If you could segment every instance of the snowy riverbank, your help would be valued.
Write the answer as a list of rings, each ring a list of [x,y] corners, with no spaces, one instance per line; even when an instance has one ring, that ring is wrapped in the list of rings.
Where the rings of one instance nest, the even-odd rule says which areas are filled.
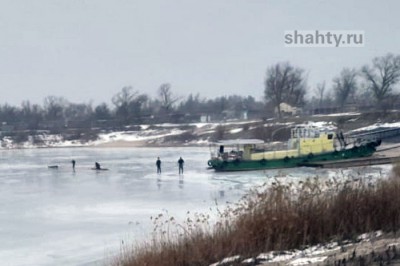
[[[73,147],[154,147],[171,146],[207,146],[210,141],[221,138],[226,139],[249,138],[275,138],[280,137],[273,133],[282,129],[287,129],[299,123],[293,121],[281,122],[271,121],[253,120],[251,121],[233,121],[221,123],[216,123],[166,124],[142,125],[136,126],[135,130],[113,131],[99,131],[96,135],[97,137],[87,140],[84,136],[79,139],[69,139],[61,134],[52,134],[45,132],[38,133],[35,135],[28,135],[27,140],[16,142],[11,136],[3,136],[1,139],[1,149],[21,149],[44,148]],[[378,123],[370,124],[353,130],[350,132],[365,132],[383,129],[387,129],[400,128],[400,122],[392,123]],[[335,122],[319,120],[312,122],[301,122],[302,124],[307,123],[311,124],[317,127],[328,127],[332,129],[336,127]]]

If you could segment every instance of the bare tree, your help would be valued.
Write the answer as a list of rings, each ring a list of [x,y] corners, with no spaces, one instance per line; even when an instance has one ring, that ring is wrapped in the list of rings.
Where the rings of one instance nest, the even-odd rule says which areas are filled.
[[[399,82],[400,78],[400,56],[398,55],[396,56],[390,53],[382,57],[375,57],[372,62],[372,66],[366,66],[362,67],[362,73],[367,82],[369,88],[373,93],[374,98],[377,102],[379,108],[385,109],[385,101],[391,94],[394,85]]]
[[[169,83],[165,83],[160,85],[158,92],[160,98],[162,109],[163,107],[164,111],[168,112],[172,109],[173,105],[178,99],[178,98],[173,96],[173,94],[171,90],[171,86]]]
[[[92,104],[90,103],[87,104],[83,103],[78,104],[76,103],[69,103],[65,108],[64,114],[66,119],[71,120],[87,120],[91,119],[93,112]]]
[[[277,109],[279,117],[281,117],[281,111],[280,107],[281,103],[285,102],[291,105],[296,106],[304,101],[305,89],[305,79],[303,75],[304,72],[303,69],[299,68],[293,66],[288,63],[279,63],[268,68],[265,81],[265,97],[267,101],[271,101]]]
[[[66,106],[68,103],[68,101],[62,97],[51,96],[47,96],[44,100],[44,109],[46,114],[46,118],[53,121],[58,120],[63,120],[64,118],[64,110]]]
[[[115,116],[121,120],[123,124],[128,124],[134,122],[134,119],[137,123],[141,119],[142,111],[143,107],[148,100],[148,96],[144,94],[140,94],[139,91],[135,91],[130,86],[126,87],[123,87],[120,92],[113,96],[112,101],[115,106]]]
[[[149,98],[146,94],[139,94],[130,102],[129,107],[129,109],[131,113],[131,117],[137,121],[135,122],[141,122],[142,120],[143,110],[148,102]]]
[[[130,104],[132,101],[139,93],[138,91],[133,91],[132,87],[128,86],[122,88],[122,90],[115,95],[114,95],[112,99],[112,102],[115,106],[116,110],[116,116],[121,119],[124,124],[130,123],[129,122],[130,114]]]
[[[95,107],[94,112],[94,118],[97,120],[104,120],[109,119],[112,117],[111,112],[107,104],[106,103],[102,103]]]
[[[17,121],[19,111],[17,107],[9,105],[7,103],[1,106],[0,107],[0,118],[2,122],[12,122]]]
[[[21,121],[23,121],[28,124],[28,128],[30,129],[34,129],[38,128],[39,124],[43,119],[43,111],[40,105],[36,104],[32,104],[28,101],[23,101],[21,105]]]
[[[323,83],[318,83],[316,87],[316,91],[318,102],[319,107],[322,107],[324,98],[325,88],[325,81],[321,82]]]
[[[116,106],[128,105],[129,103],[138,93],[137,91],[133,91],[132,87],[128,86],[126,86],[122,88],[121,91],[114,95],[112,99],[112,103]]]
[[[335,95],[335,99],[342,109],[350,97],[354,97],[355,94],[357,89],[357,73],[355,69],[352,69],[344,68],[341,72],[339,76],[334,78],[333,81],[333,88]]]

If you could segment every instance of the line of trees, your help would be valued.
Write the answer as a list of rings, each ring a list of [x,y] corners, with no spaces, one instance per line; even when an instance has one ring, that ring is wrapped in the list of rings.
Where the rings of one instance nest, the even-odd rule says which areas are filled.
[[[236,95],[218,97],[214,99],[202,98],[199,94],[195,95],[191,94],[184,98],[179,97],[174,94],[170,83],[160,84],[157,97],[153,98],[148,95],[130,87],[124,87],[112,97],[111,104],[101,103],[95,106],[91,103],[72,103],[62,97],[50,96],[46,97],[42,105],[32,104],[28,101],[24,101],[20,106],[12,106],[8,104],[0,105],[0,122],[5,126],[14,126],[20,129],[29,130],[70,127],[114,127],[147,123],[180,122],[198,122],[201,116],[213,116],[214,120],[238,117],[244,110],[257,116],[262,115],[265,103],[256,101],[254,97],[249,96],[245,97]]]
[[[294,66],[289,63],[278,63],[268,68],[266,73],[264,94],[266,102],[270,103],[275,109],[280,118],[282,114],[280,107],[282,103],[286,103],[292,106],[303,107],[307,105],[309,109],[311,105],[323,109],[324,108],[335,107],[340,110],[344,110],[346,105],[351,104],[356,105],[359,107],[373,108],[377,110],[384,111],[398,104],[399,94],[395,91],[395,87],[398,83],[400,79],[400,56],[388,53],[386,56],[377,57],[372,60],[372,64],[363,66],[360,70],[352,68],[343,68],[339,75],[333,78],[331,89],[327,91],[325,82],[317,84],[315,88],[313,97],[308,101],[304,100],[307,90],[306,77],[304,69]]]
[[[20,106],[13,106],[6,104],[0,105],[0,122],[5,126],[13,125],[22,129],[41,129],[69,127],[90,127],[123,126],[144,123],[179,122],[192,122],[199,121],[201,116],[211,116],[213,121],[231,118],[240,118],[244,112],[250,118],[263,118],[283,115],[281,108],[282,102],[294,107],[302,107],[305,112],[312,113],[317,109],[327,109],[344,110],[350,105],[385,111],[398,103],[399,95],[394,89],[400,80],[400,56],[391,54],[373,59],[371,65],[365,65],[361,69],[345,68],[334,78],[328,90],[325,82],[317,84],[313,90],[308,89],[306,71],[289,63],[278,63],[267,68],[265,80],[264,99],[260,101],[251,96],[246,97],[235,95],[218,97],[213,99],[202,98],[199,94],[195,95],[191,94],[185,98],[177,96],[168,82],[160,85],[157,96],[154,98],[131,87],[124,87],[112,97],[111,104],[102,103],[95,106],[91,103],[72,103],[61,97],[51,96],[46,97],[42,105],[32,104],[28,101],[23,102]],[[304,96],[313,92],[313,97],[308,100]]]

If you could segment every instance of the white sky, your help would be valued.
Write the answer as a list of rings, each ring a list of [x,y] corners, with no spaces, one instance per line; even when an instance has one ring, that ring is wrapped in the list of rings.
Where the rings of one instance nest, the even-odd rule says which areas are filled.
[[[127,0],[0,0],[0,103],[20,104],[24,99],[40,104],[47,95],[62,96],[73,102],[109,102],[112,96],[124,86],[129,86],[155,97],[159,85],[166,82],[171,83],[173,92],[181,97],[195,92],[207,98],[230,94],[251,95],[260,100],[263,95],[263,84],[266,68],[272,64],[282,61],[288,61],[307,70],[309,87],[314,88],[316,83],[326,80],[328,84],[343,67],[358,67],[371,62],[372,57],[384,55],[388,52],[400,54],[400,2],[396,0],[378,1],[367,0],[347,1],[320,1],[304,0],[300,1],[264,0],[146,0],[141,1]],[[284,48],[284,30],[303,30],[365,30],[366,45],[362,48]]]

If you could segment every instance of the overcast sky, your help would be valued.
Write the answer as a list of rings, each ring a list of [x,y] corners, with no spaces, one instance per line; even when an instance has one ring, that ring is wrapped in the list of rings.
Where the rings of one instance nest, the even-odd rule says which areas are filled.
[[[318,82],[326,80],[328,84],[343,67],[358,67],[371,62],[372,57],[384,55],[389,52],[400,54],[400,1],[344,0],[337,1],[227,0],[145,0],[141,1],[129,0],[0,0],[0,103],[20,104],[24,99],[41,104],[47,95],[62,96],[74,103],[94,101],[94,103],[109,102],[112,96],[125,86],[131,86],[138,91],[155,96],[161,83],[170,83],[175,94],[183,97],[193,93],[209,98],[230,94],[249,95],[261,99],[263,95],[263,83],[267,67],[278,62],[287,61],[306,70],[308,74],[308,85],[311,91]],[[365,48],[289,48],[284,46],[284,30],[365,30]]]

